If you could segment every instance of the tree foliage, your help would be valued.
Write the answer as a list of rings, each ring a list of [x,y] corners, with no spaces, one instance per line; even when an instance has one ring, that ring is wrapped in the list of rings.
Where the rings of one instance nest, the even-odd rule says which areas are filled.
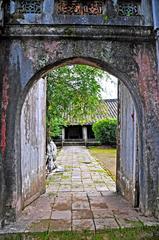
[[[117,119],[109,118],[108,119],[104,119],[97,122],[93,124],[92,130],[93,130],[96,140],[100,141],[102,143],[100,144],[109,145],[116,145],[116,133],[117,123]]]
[[[93,114],[98,106],[99,102],[101,98],[101,87],[99,83],[98,79],[102,78],[103,74],[102,70],[92,67],[84,65],[74,65],[72,66],[68,66],[60,67],[48,73],[47,78],[47,123],[48,133],[50,137],[55,137],[60,135],[62,125],[66,126],[68,123],[67,115],[68,115],[75,119],[79,119],[77,120],[80,121],[80,124],[83,124],[85,119],[84,119],[86,114]]]

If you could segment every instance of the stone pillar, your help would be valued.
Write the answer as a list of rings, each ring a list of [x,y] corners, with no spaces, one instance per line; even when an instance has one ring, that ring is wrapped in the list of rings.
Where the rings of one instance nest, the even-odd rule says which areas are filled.
[[[159,71],[159,13],[158,15],[159,11],[159,1],[157,0],[153,0],[152,3],[153,19],[154,24],[154,28],[156,35],[156,51],[157,55],[158,69],[158,73]]]
[[[152,15],[151,2],[152,1],[146,0],[142,0],[141,3],[141,13],[144,17],[144,25],[148,26],[152,26],[153,19]]]
[[[85,143],[86,146],[87,144],[87,127],[85,126],[82,127],[83,139]]]
[[[158,11],[159,13],[159,1],[157,0],[152,0],[152,7],[153,15],[154,29],[156,36],[156,52],[157,58],[158,70],[158,74],[159,72],[159,16]],[[159,166],[158,168],[158,194],[156,200],[156,210],[155,214],[158,219],[159,217]]]
[[[65,140],[65,128],[62,128],[62,147],[63,145],[63,144]]]

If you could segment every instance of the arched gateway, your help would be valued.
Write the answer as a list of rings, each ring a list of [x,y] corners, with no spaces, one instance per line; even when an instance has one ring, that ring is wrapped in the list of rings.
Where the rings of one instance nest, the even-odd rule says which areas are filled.
[[[84,4],[83,1],[57,1],[48,0],[30,1],[20,1],[8,1],[8,4],[1,2],[1,11],[0,68],[0,105],[1,103],[0,126],[1,131],[0,138],[0,220],[2,223],[7,220],[14,220],[23,207],[22,190],[21,163],[21,140],[20,127],[21,109],[25,99],[26,95],[36,81],[38,80],[50,69],[68,64],[86,64],[100,68],[116,76],[119,80],[123,82],[130,92],[136,107],[139,129],[138,155],[139,169],[139,190],[140,194],[139,203],[139,207],[144,214],[158,216],[159,204],[159,108],[159,79],[157,67],[157,61],[158,51],[155,36],[154,28],[157,28],[157,15],[151,9],[156,4],[154,9],[159,8],[157,1],[120,1],[116,0],[98,1],[90,1]],[[41,194],[44,190],[44,168],[42,168],[39,177],[39,186],[34,186]],[[118,169],[120,172],[120,163],[118,163]],[[155,27],[153,28],[154,23],[152,13],[155,21]],[[117,182],[121,182],[118,177]]]

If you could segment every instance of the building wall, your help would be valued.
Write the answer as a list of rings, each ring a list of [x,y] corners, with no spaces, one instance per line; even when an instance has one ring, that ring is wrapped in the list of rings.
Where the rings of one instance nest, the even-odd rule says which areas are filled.
[[[118,138],[117,171],[117,191],[121,193],[126,198],[134,205],[137,205],[138,192],[137,185],[138,178],[137,167],[138,163],[137,156],[137,138],[138,134],[137,125],[137,120],[135,107],[131,96],[127,88],[120,82],[119,85],[119,121],[118,132],[119,130],[118,136],[119,140]]]
[[[44,79],[40,79],[37,83],[34,84],[27,95],[22,109],[21,120],[21,163],[22,185],[22,199],[23,207],[29,203],[34,199],[39,196],[41,192],[43,192],[45,188],[44,183],[45,175],[46,153],[45,155],[46,149],[46,82]]]

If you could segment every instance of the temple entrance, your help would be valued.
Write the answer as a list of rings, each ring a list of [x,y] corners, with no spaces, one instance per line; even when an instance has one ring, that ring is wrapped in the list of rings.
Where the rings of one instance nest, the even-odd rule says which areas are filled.
[[[46,80],[42,78],[33,84],[26,96],[23,104],[21,118],[21,160],[22,182],[22,209],[38,197],[45,191],[45,172],[46,156],[45,158],[46,150]],[[118,99],[120,107],[118,110],[118,127],[117,148],[118,152],[117,156],[116,185],[117,192],[127,199],[134,206],[139,206],[139,184],[138,161],[140,151],[138,148],[139,144],[137,144],[139,136],[137,115],[134,103],[129,90],[121,83],[119,86],[119,99]],[[73,145],[82,145],[85,138],[86,131],[88,140],[95,138],[91,126],[85,126],[75,125],[71,126],[65,127],[65,139],[69,141]],[[116,118],[117,116],[117,108],[115,111],[115,101],[109,101],[110,106],[109,114],[116,112]]]
[[[112,179],[110,172],[103,169],[102,167],[85,146],[74,146],[75,141],[84,139],[83,130],[86,126],[83,127],[79,125],[73,126],[69,126],[65,128],[65,139],[72,141],[72,146],[65,146],[61,149],[57,158],[57,163],[64,168],[64,172],[51,174],[46,181],[45,177],[45,168],[46,160],[45,156],[46,138],[46,79],[42,78],[33,83],[26,96],[22,107],[21,118],[21,161],[22,183],[22,207],[23,211],[19,221],[26,219],[29,223],[33,221],[33,213],[36,212],[36,218],[45,219],[51,216],[48,223],[52,223],[50,229],[61,230],[64,226],[65,230],[77,230],[83,228],[85,221],[88,221],[87,229],[102,229],[102,221],[111,222],[109,227],[121,227],[127,224],[121,216],[125,208],[128,220],[135,216],[136,210],[131,210],[130,205],[138,208],[140,199],[139,195],[140,187],[139,189],[138,154],[138,140],[139,136],[137,115],[135,105],[128,88],[121,82],[118,87],[118,105],[119,105],[116,117],[118,117],[117,139],[116,182]],[[92,129],[89,124],[87,127],[87,135],[92,139]],[[114,101],[113,99],[110,109],[114,114]],[[38,206],[43,206],[43,200],[47,203],[45,209]],[[45,181],[47,186],[45,193]],[[106,160],[110,162],[110,157]],[[29,212],[30,207],[33,211]],[[79,218],[82,225],[79,224]],[[123,199],[126,198],[128,202]]]
[[[3,44],[1,57],[4,64],[1,66],[2,92],[1,98],[2,102],[2,114],[1,154],[3,161],[4,176],[3,183],[3,192],[7,193],[3,197],[3,204],[4,216],[10,219],[16,218],[24,206],[34,199],[31,193],[36,197],[45,191],[45,159],[39,159],[40,154],[40,144],[42,135],[38,135],[38,131],[34,126],[39,126],[28,115],[30,111],[24,111],[24,115],[29,119],[25,122],[26,128],[21,126],[22,108],[28,95],[32,88],[46,73],[52,69],[66,65],[79,64],[84,64],[103,69],[118,78],[124,85],[128,91],[132,99],[136,112],[131,111],[127,108],[122,110],[130,113],[129,118],[124,124],[131,123],[138,125],[137,134],[135,134],[136,129],[131,135],[137,135],[136,144],[130,141],[129,135],[129,130],[127,127],[127,138],[125,136],[126,132],[120,134],[120,141],[121,137],[129,140],[117,143],[122,147],[122,154],[129,156],[129,152],[124,146],[129,143],[130,149],[137,149],[137,157],[131,154],[131,159],[137,159],[137,166],[133,161],[130,165],[126,165],[122,162],[123,158],[118,158],[117,167],[118,171],[117,180],[119,186],[118,191],[124,195],[124,191],[130,193],[135,185],[139,190],[139,207],[142,212],[149,215],[155,213],[157,208],[158,194],[158,156],[158,123],[157,119],[158,113],[157,77],[155,59],[155,48],[151,38],[152,34],[151,29],[133,28],[124,28],[124,38],[118,28],[109,28],[101,27],[102,34],[100,35],[97,27],[92,26],[69,29],[64,27],[61,31],[61,26],[56,27],[56,33],[50,24],[47,37],[44,26],[38,36],[39,26],[34,26],[34,36],[30,31],[30,29],[23,26],[13,25],[12,28],[8,27]],[[24,161],[25,155],[30,162],[33,157],[36,157],[35,165]],[[31,154],[31,158],[26,154],[26,149],[30,149]],[[39,123],[45,124],[45,118],[40,118]],[[38,116],[40,113],[33,108],[32,112]],[[134,193],[127,197],[132,200]],[[34,137],[31,133],[31,130],[35,132]],[[11,39],[6,35],[12,34]],[[132,181],[128,182],[130,176]],[[83,30],[83,35],[79,34]],[[24,148],[20,145],[24,143]],[[127,177],[123,177],[125,172]],[[31,175],[27,174],[30,170]],[[127,102],[126,98],[122,100]],[[22,168],[26,170],[23,173]],[[18,39],[16,33],[18,33]]]

